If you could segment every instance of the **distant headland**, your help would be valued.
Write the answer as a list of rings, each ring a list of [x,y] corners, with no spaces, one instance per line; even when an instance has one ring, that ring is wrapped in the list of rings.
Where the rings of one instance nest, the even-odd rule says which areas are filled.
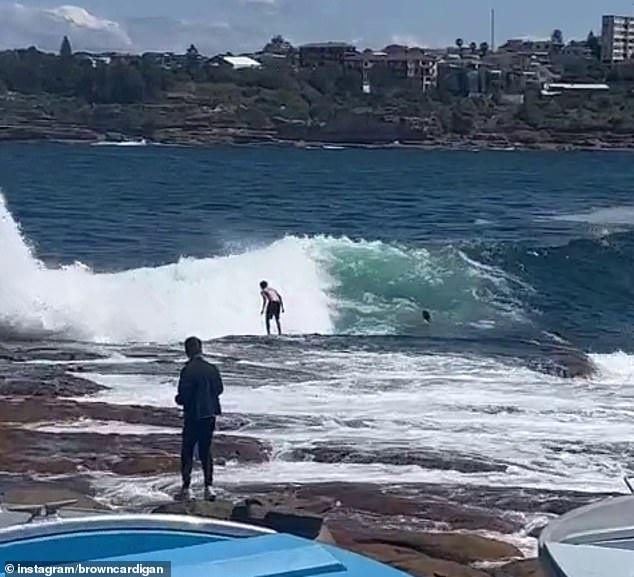
[[[605,27],[601,37],[591,32],[586,39],[565,41],[561,30],[555,30],[549,40],[509,40],[497,48],[486,42],[466,42],[458,37],[454,46],[440,50],[397,45],[361,50],[347,43],[329,42],[293,46],[281,36],[274,37],[262,50],[251,54],[202,56],[193,44],[184,54],[160,53],[129,54],[73,52],[70,38],[64,37],[58,54],[41,52],[34,47],[0,52],[0,141],[54,140],[90,142],[150,143],[199,146],[218,144],[291,143],[298,146],[333,145],[476,149],[634,149],[634,61],[613,51]]]

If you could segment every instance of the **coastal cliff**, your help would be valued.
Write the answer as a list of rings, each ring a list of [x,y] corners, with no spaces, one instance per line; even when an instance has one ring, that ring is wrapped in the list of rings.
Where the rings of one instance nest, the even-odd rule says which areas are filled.
[[[444,102],[428,98],[413,103],[406,100],[396,100],[389,104],[379,101],[360,103],[353,99],[334,101],[325,109],[317,109],[307,101],[303,93],[227,84],[220,85],[192,84],[186,90],[170,92],[161,97],[147,102],[111,103],[90,103],[79,97],[47,94],[0,93],[0,141],[28,141],[39,140],[95,142],[140,139],[159,144],[197,146],[220,144],[281,143],[285,142],[308,146],[319,143],[368,146],[413,146],[435,148],[550,149],[634,149],[633,115],[626,113],[632,103],[623,96],[602,96],[599,103],[595,97],[573,102],[526,102],[520,105],[497,103],[490,98],[454,99]]]
[[[577,82],[581,90],[540,91],[537,85],[521,88],[492,83],[475,89],[445,81],[439,71],[437,81],[423,90],[420,79],[379,66],[370,70],[342,63],[323,62],[311,66],[298,62],[294,50],[279,38],[266,48],[256,67],[237,69],[222,57],[205,58],[192,45],[184,56],[152,53],[96,55],[74,53],[66,37],[58,54],[45,53],[34,48],[0,51],[0,140],[74,140],[85,141],[139,139],[165,144],[188,145],[267,142],[328,143],[359,145],[404,145],[438,147],[537,148],[634,148],[634,67],[627,63],[609,70],[592,58],[574,57],[552,62],[564,82]],[[589,90],[584,82],[610,82],[600,90]]]

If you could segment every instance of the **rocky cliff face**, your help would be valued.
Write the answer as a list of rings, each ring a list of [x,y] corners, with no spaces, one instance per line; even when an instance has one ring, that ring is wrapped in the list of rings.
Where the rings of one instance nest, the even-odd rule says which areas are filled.
[[[292,119],[266,113],[250,104],[212,104],[183,94],[157,104],[105,105],[88,105],[71,98],[6,94],[0,98],[0,140],[46,140],[93,141],[144,138],[156,143],[199,146],[223,143],[249,143],[290,141],[298,143],[331,143],[372,146],[401,145],[450,148],[521,148],[544,149],[595,148],[634,148],[634,134],[598,128],[590,130],[556,126],[533,129],[516,120],[508,106],[500,108],[495,115],[491,110],[479,113],[460,125],[459,130],[444,118],[442,110],[432,110],[421,116],[408,116],[382,110],[353,109],[340,111],[327,121]]]

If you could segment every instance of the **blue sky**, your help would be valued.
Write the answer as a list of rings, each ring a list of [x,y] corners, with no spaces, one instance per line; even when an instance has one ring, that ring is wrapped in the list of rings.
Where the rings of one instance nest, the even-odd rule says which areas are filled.
[[[0,45],[33,44],[45,49],[57,48],[59,34],[69,33],[76,48],[143,50],[182,50],[192,41],[204,52],[211,53],[222,50],[242,51],[257,48],[268,38],[279,33],[298,43],[324,39],[353,41],[362,46],[380,47],[393,41],[426,46],[443,46],[462,36],[467,42],[488,40],[490,8],[496,8],[497,40],[520,36],[547,37],[554,27],[562,28],[566,37],[584,37],[591,28],[599,33],[602,13],[633,13],[634,7],[630,0],[608,0],[602,3],[588,0],[490,0],[486,3],[475,0],[129,0],[71,0],[72,6],[50,0],[21,0],[20,4],[0,0]]]

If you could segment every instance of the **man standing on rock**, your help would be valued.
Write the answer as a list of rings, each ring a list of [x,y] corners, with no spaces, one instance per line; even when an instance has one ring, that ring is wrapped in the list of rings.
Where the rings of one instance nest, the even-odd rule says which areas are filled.
[[[181,370],[177,394],[174,402],[183,407],[183,422],[181,460],[182,488],[177,498],[186,499],[191,497],[190,487],[194,453],[194,447],[198,445],[198,452],[204,475],[205,488],[204,493],[205,499],[214,500],[215,496],[212,487],[213,473],[212,439],[215,428],[216,417],[221,414],[220,396],[223,392],[223,384],[219,371],[216,366],[207,362],[203,357],[202,342],[196,337],[189,337],[185,342],[185,351],[189,360]]]
[[[271,335],[270,324],[271,319],[275,319],[277,327],[278,335],[282,334],[280,318],[280,314],[284,312],[284,306],[282,297],[278,291],[268,285],[267,281],[261,281],[260,284],[262,303],[261,315],[266,313],[265,319],[267,335]]]

